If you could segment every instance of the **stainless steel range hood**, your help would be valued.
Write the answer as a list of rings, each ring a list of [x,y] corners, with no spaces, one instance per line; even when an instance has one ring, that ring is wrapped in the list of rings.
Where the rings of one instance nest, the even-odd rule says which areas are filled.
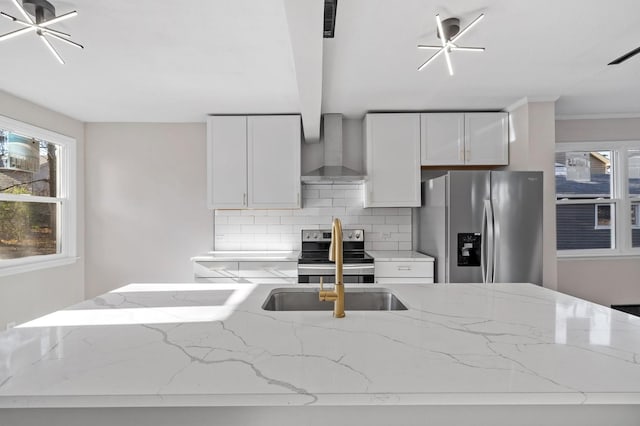
[[[301,182],[308,184],[328,184],[332,183],[337,184],[355,184],[364,182],[365,176],[361,173],[352,169],[343,166],[342,116],[341,114],[323,114],[323,121],[324,157],[324,165],[301,176]]]

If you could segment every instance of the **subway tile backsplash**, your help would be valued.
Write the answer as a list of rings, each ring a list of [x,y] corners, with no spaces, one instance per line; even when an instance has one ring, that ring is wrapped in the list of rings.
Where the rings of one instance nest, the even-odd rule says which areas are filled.
[[[300,250],[301,229],[330,228],[333,217],[341,218],[344,229],[355,228],[365,230],[365,248],[369,250],[411,250],[411,208],[363,208],[363,184],[348,185],[302,185],[303,208],[298,210],[214,210],[215,250]]]

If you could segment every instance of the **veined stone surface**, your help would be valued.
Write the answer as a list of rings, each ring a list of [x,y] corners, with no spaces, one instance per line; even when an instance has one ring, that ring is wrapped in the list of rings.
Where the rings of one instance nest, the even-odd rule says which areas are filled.
[[[462,284],[386,285],[409,309],[401,312],[348,311],[344,319],[333,319],[330,311],[306,312],[268,312],[260,308],[273,288],[293,286],[177,283],[173,284],[132,284],[0,334],[0,408],[39,407],[375,405],[526,404],[640,404],[640,318],[530,284]]]

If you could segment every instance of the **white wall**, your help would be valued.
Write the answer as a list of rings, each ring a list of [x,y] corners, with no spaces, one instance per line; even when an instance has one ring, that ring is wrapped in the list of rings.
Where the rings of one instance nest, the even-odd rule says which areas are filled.
[[[558,290],[579,297],[609,306],[613,304],[640,304],[640,258],[636,257],[611,259],[605,258],[575,259],[561,259],[558,263]],[[560,120],[556,121],[556,142],[603,141],[640,140],[640,118],[628,118],[626,119],[604,119]]]
[[[77,242],[78,260],[73,264],[13,275],[0,277],[0,330],[4,329],[6,324],[13,322],[20,323],[83,300],[84,292],[84,149],[85,140],[83,123],[35,104],[0,91],[0,115],[69,136],[77,140],[77,216],[78,222]]]
[[[554,157],[555,149],[555,106],[553,102],[528,102],[510,111],[509,148],[510,163],[506,170],[520,170],[543,171],[544,180],[543,199],[543,285],[548,288],[556,289],[558,284],[556,245],[555,181]]]
[[[86,296],[92,297],[131,282],[181,282],[194,280],[190,257],[211,250],[213,237],[213,214],[206,206],[206,128],[204,123],[185,124],[87,123],[86,129]]]
[[[301,229],[329,229],[334,216],[340,218],[344,229],[365,229],[365,250],[411,250],[411,208],[363,208],[363,185],[302,185],[303,208],[284,210],[215,210],[215,250],[301,250]]]

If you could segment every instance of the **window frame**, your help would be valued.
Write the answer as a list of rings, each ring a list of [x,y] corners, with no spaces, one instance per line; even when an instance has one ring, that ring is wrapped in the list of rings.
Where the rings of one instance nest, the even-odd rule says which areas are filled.
[[[631,225],[631,229],[640,229],[640,203],[631,199],[631,208],[636,211],[630,215],[632,219],[635,212],[635,216],[636,222],[635,225],[632,220]]]
[[[631,197],[628,190],[628,151],[640,149],[640,140],[631,140],[627,141],[592,141],[586,142],[582,141],[556,143],[555,152],[588,151],[596,152],[601,151],[612,151],[611,166],[611,189],[610,198],[582,200],[558,199],[556,193],[556,206],[567,204],[592,204],[596,206],[600,204],[611,204],[614,210],[611,221],[613,227],[612,238],[612,244],[614,248],[605,249],[557,250],[557,257],[562,258],[617,257],[640,256],[640,247],[632,247],[632,231],[633,227],[631,223],[631,206],[634,201],[638,201],[637,197]],[[602,226],[596,229],[604,229]]]
[[[0,193],[0,201],[37,202],[58,203],[58,228],[57,243],[60,248],[59,253],[45,255],[29,256],[13,259],[0,259],[0,276],[4,276],[74,263],[77,259],[77,163],[76,142],[74,138],[0,115],[0,129],[13,132],[49,142],[60,146],[58,161],[58,178],[59,192],[56,197],[44,197],[40,196]]]
[[[612,219],[610,214],[609,221],[609,225],[600,225],[599,222],[599,213],[598,208],[602,206],[606,206],[610,208],[609,212],[611,212],[612,207],[614,211],[614,216],[615,214],[615,204],[611,203],[601,203],[601,202],[594,205],[595,209],[594,220],[595,221],[594,225],[594,229],[596,230],[611,229],[611,225]]]

